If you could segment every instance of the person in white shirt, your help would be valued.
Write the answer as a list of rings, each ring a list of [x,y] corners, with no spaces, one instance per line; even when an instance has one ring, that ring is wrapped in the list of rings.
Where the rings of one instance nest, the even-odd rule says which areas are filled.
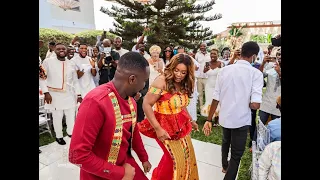
[[[39,79],[40,88],[41,88],[44,94],[45,103],[45,108],[50,110],[52,112],[53,120],[53,126],[55,131],[57,144],[64,145],[67,143],[63,140],[62,123],[63,113],[66,117],[67,131],[67,135],[71,137],[73,129],[75,118],[76,103],[82,101],[77,75],[74,69],[72,62],[66,59],[67,49],[65,45],[58,43],[55,50],[56,57],[52,57],[47,59],[43,62],[42,66],[46,73],[46,79],[42,78]]]
[[[281,80],[280,82],[281,74],[281,69],[279,64],[277,63],[280,58],[280,62],[281,60],[281,51],[280,53],[276,47],[272,50],[271,54],[272,58],[268,55],[265,56],[261,65],[259,68],[260,70],[267,79],[266,84],[266,90],[264,94],[263,95],[262,102],[259,111],[259,117],[263,124],[266,124],[269,118],[269,116],[271,116],[271,120],[275,119],[280,118],[281,114],[280,110],[276,108],[275,104],[276,104],[277,99],[281,94]],[[253,140],[256,141],[257,137],[257,134],[255,129]]]
[[[49,42],[48,47],[48,51],[47,51],[45,59],[52,57],[55,57],[56,55],[55,50],[56,46],[55,42]]]
[[[258,179],[261,180],[281,180],[281,141],[276,141],[267,145],[263,152],[262,153],[259,159]]]
[[[67,49],[67,59],[70,60],[74,57],[75,53],[75,48],[72,46],[68,46]]]
[[[118,36],[119,37],[114,38],[114,41],[115,51],[119,53],[120,57],[124,54],[128,52],[129,52],[129,50],[122,48],[122,38]]]
[[[75,69],[77,73],[79,80],[81,94],[83,98],[85,97],[87,93],[96,87],[96,86],[94,82],[94,77],[96,76],[97,72],[96,68],[97,64],[97,63],[88,56],[87,55],[87,45],[85,44],[80,44],[79,47],[79,56],[76,56],[70,60],[73,61],[75,65]]]
[[[222,171],[226,173],[224,180],[232,180],[236,179],[240,161],[244,151],[249,127],[251,124],[251,109],[259,109],[262,99],[263,77],[263,73],[251,65],[255,60],[259,51],[259,47],[257,43],[252,41],[250,41],[243,44],[240,56],[240,59],[235,64],[224,67],[220,71],[217,78],[210,110],[207,120],[203,128],[203,132],[207,136],[211,133],[212,127],[212,117],[219,103],[220,103],[219,122],[223,129],[222,152]],[[231,144],[231,158],[229,162],[227,161],[230,146]]]
[[[93,54],[91,58],[91,61],[92,59],[95,63],[96,62],[95,66],[97,74],[96,75],[95,77],[94,75],[94,82],[97,88],[98,85],[99,87],[99,82],[100,78],[98,65],[97,64],[100,58],[99,49],[98,47],[93,47]]]
[[[152,57],[147,53],[149,52],[145,51],[145,44],[143,43],[141,43],[137,46],[139,47],[138,50],[133,51],[132,49],[133,52],[137,52],[141,54],[145,59],[149,59]],[[135,47],[134,45],[133,50]]]
[[[198,96],[200,108],[204,105],[204,96],[205,87],[207,80],[208,77],[207,76],[203,71],[206,64],[206,62],[211,62],[210,53],[207,52],[206,47],[207,47],[206,43],[201,43],[200,46],[200,51],[196,53],[195,58],[196,61],[200,64],[199,69],[195,72],[195,76],[197,79],[197,88],[199,96]]]

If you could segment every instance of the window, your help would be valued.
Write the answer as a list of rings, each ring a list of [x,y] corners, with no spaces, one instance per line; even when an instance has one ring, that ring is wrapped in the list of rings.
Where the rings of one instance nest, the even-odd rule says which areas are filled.
[[[74,11],[79,11],[80,13],[80,6],[70,9]],[[81,1],[79,0],[73,0],[79,2]]]

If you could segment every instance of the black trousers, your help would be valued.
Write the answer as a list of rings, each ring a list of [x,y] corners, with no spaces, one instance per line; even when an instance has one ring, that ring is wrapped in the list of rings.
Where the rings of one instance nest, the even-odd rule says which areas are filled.
[[[251,109],[251,113],[252,119],[251,125],[249,129],[250,133],[250,138],[251,140],[249,144],[249,148],[251,148],[252,144],[252,140],[254,140],[253,137],[254,139],[254,135],[256,128],[256,116],[257,110],[255,110]]]
[[[246,142],[249,126],[245,126],[238,128],[234,129],[224,128],[223,126],[223,130],[222,151],[222,165],[223,169],[227,170],[226,174],[225,175],[224,180],[235,180],[238,170],[240,162],[241,159],[245,149]],[[231,158],[229,162],[228,161],[228,155],[230,146],[231,144]]]
[[[144,120],[145,115],[142,107],[143,102],[143,98],[141,98],[136,102],[137,104],[137,122],[142,122],[140,121]]]

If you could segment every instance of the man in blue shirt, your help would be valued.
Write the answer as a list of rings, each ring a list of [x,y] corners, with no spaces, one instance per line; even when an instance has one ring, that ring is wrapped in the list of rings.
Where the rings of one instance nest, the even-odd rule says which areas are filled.
[[[276,141],[281,141],[281,117],[279,118],[277,118],[273,120],[268,123],[267,127],[270,131],[270,138],[271,142]],[[280,111],[281,113],[281,97],[280,95],[277,99],[277,107]]]

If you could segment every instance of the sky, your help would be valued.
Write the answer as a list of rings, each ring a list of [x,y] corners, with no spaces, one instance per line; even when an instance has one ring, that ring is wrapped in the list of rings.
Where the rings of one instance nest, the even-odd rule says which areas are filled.
[[[216,4],[212,6],[214,8],[204,15],[213,15],[217,13],[221,13],[222,17],[221,19],[209,22],[202,22],[203,27],[210,27],[214,34],[219,33],[227,29],[227,27],[236,22],[245,22],[268,21],[281,21],[281,0],[215,0]],[[112,23],[114,19],[105,14],[100,11],[101,6],[108,8],[111,8],[112,4],[117,4],[101,0],[94,0],[95,20],[96,29],[101,30],[109,30],[110,28],[114,28]],[[206,2],[206,0],[198,0],[197,3],[202,3]]]

